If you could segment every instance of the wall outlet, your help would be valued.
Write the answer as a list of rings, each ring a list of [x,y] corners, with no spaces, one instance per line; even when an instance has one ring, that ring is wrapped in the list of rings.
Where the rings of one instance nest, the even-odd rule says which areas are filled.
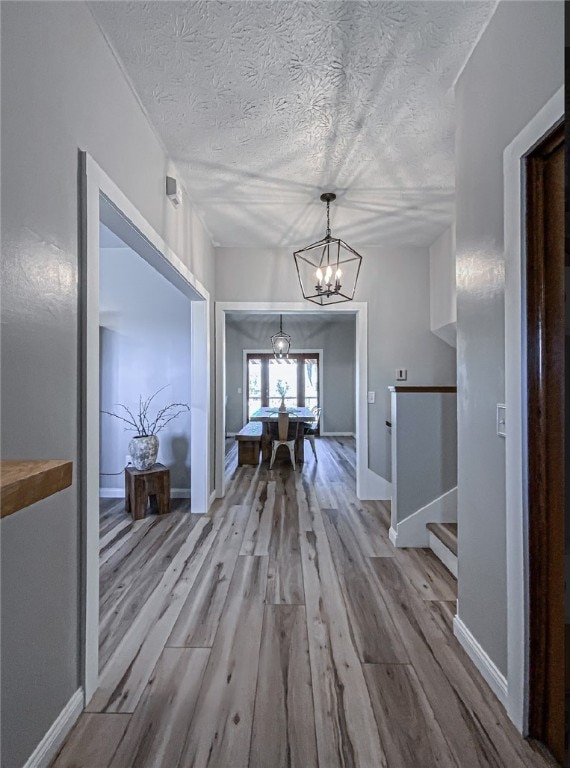
[[[375,402],[375,392],[373,391],[369,391],[367,395],[367,402],[370,404],[374,404]]]
[[[242,388],[240,387],[237,388],[237,393],[240,394],[242,394]]]
[[[131,466],[132,464],[132,460],[130,455],[128,453],[125,458],[125,466]]]
[[[399,381],[406,381],[407,379],[407,369],[403,368],[399,368],[401,369],[396,369],[396,380]]]

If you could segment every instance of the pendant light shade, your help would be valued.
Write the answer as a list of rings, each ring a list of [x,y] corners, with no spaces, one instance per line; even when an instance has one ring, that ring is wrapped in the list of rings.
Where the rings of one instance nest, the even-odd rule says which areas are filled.
[[[327,230],[324,238],[295,252],[294,258],[301,288],[304,298],[321,306],[353,300],[362,258],[357,252],[342,240],[331,236],[330,223],[330,203],[336,199],[335,193],[324,193],[319,197],[327,206]]]
[[[271,337],[271,343],[275,359],[279,360],[288,358],[291,342],[291,336],[283,332],[282,325],[282,315],[280,315],[280,330]]]

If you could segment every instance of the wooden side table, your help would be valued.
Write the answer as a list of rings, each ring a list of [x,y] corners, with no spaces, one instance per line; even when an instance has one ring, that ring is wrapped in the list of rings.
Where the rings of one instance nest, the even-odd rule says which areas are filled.
[[[138,470],[130,466],[125,468],[125,507],[127,512],[132,514],[134,520],[144,519],[148,502],[150,498],[151,511],[161,514],[170,513],[170,470],[160,463],[156,463],[150,470]]]

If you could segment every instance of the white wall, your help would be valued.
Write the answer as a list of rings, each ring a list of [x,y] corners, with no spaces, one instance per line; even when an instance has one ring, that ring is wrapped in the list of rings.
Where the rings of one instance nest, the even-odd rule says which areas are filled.
[[[441,236],[434,241],[429,250],[430,268],[430,327],[432,332],[454,347],[456,346],[456,322],[457,318],[456,305],[456,248],[455,225],[444,231]]]
[[[283,330],[292,336],[291,350],[323,350],[323,357],[320,364],[320,371],[322,379],[322,403],[321,432],[336,432],[355,433],[355,333],[356,329],[354,316],[339,317],[316,315],[301,317],[293,315],[283,315]],[[270,350],[270,337],[279,329],[279,315],[260,315],[255,318],[242,319],[237,315],[228,314],[226,318],[226,393],[228,397],[226,413],[226,431],[231,432],[239,431],[244,424],[243,397],[237,390],[243,388],[243,350]]]
[[[364,255],[355,301],[368,302],[369,337],[368,342],[369,368],[368,389],[376,392],[376,403],[369,405],[369,467],[383,477],[389,479],[390,436],[385,427],[385,420],[390,418],[390,399],[388,386],[395,384],[396,368],[408,368],[408,384],[425,385],[455,385],[455,350],[430,332],[429,283],[429,254],[427,249],[409,248],[382,249],[378,248],[358,248],[358,243],[349,243]],[[216,299],[222,301],[298,301],[302,299],[291,251],[281,248],[270,249],[218,248],[216,252]]]
[[[212,294],[214,290],[214,253],[208,237],[186,200],[176,211],[164,195],[165,174],[177,175],[84,2],[1,2],[1,12],[2,296],[2,458],[65,458],[74,461],[74,486],[2,521],[1,727],[3,768],[20,768],[80,685],[80,547],[78,487],[79,467],[78,415],[79,411],[78,305],[79,259],[78,150],[87,150]]]
[[[496,404],[505,401],[504,295],[504,251],[503,151],[564,82],[564,7],[562,2],[501,2],[458,81],[456,92],[457,357],[458,369],[458,494],[459,616],[501,672],[507,674],[506,514],[505,509],[505,441],[496,435]]]
[[[154,400],[151,412],[172,402],[190,403],[190,347],[191,301],[129,247],[117,248],[102,248],[100,254],[100,334],[101,410],[118,411],[115,404],[123,403],[136,414],[140,395],[145,399],[161,388],[167,386]],[[190,491],[190,414],[189,410],[168,424],[158,436],[160,441],[158,461],[171,469],[171,488]],[[124,465],[132,433],[125,430],[126,424],[105,414],[100,415],[100,451],[101,489],[124,489],[124,475],[106,474],[119,472]]]

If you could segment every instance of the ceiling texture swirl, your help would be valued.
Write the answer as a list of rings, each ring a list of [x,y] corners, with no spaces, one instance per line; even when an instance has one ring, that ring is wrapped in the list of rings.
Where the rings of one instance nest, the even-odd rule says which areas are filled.
[[[454,218],[454,101],[453,84],[495,8],[497,2],[420,2],[296,1],[117,2],[108,0],[88,4],[171,158],[175,161],[185,186],[218,246],[297,247],[324,235],[324,208],[318,197],[323,190],[336,191],[338,198],[331,212],[332,232],[357,245],[429,245]]]

